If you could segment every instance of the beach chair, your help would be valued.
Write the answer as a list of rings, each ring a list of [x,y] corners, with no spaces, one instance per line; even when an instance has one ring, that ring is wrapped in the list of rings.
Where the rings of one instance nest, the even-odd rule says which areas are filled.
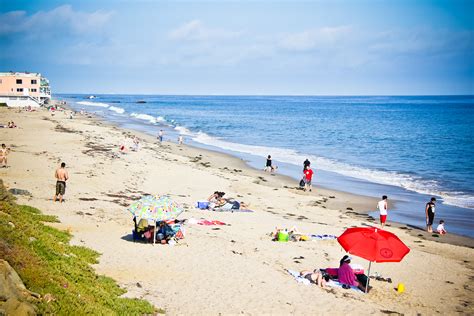
[[[136,217],[133,217],[134,227],[133,231],[132,229],[132,234],[133,242],[139,241],[143,241],[147,242],[147,240],[144,236],[144,233],[147,231],[148,227],[148,223],[146,220],[142,219],[137,223]]]

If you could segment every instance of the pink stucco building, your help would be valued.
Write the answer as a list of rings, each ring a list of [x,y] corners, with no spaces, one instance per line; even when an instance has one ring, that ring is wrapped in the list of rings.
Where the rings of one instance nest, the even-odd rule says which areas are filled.
[[[49,81],[38,73],[18,72],[5,72],[0,74],[0,103],[5,103],[9,106],[40,106],[48,103],[51,98],[51,93],[49,83]]]

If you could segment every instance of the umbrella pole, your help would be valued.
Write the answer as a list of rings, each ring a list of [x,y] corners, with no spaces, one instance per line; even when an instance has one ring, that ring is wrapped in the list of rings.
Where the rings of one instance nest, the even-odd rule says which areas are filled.
[[[156,221],[154,221],[154,225],[153,236],[153,245],[155,245],[156,235]]]
[[[369,284],[370,277],[371,261],[369,261],[369,266],[368,271],[367,280],[365,288],[365,293],[367,293]]]

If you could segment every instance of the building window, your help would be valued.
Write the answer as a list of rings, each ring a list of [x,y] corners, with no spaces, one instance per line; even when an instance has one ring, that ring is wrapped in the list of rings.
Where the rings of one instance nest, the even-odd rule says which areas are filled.
[[[32,86],[34,84],[37,84],[37,80],[36,79],[32,79],[31,82]]]
[[[23,92],[23,88],[17,88],[17,92]]]
[[[31,91],[32,92],[37,92],[37,89],[36,88],[32,88]]]
[[[16,79],[16,83],[18,84],[22,84],[22,79]]]

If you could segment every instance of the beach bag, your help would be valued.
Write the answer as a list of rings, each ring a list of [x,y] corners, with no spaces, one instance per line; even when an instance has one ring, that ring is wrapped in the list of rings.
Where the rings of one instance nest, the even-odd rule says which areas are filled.
[[[299,183],[300,188],[301,187],[304,187],[305,186],[305,182],[304,179],[301,179]]]
[[[287,231],[279,231],[277,235],[277,240],[280,242],[288,242],[289,240],[289,235]]]
[[[365,274],[356,274],[357,281],[365,286],[367,284],[368,278]]]
[[[183,227],[180,227],[180,228],[177,233],[176,233],[174,237],[177,239],[184,239],[184,231]]]
[[[210,205],[209,201],[198,201],[196,205],[197,207],[197,208],[201,209],[205,209],[209,208],[209,203]]]

